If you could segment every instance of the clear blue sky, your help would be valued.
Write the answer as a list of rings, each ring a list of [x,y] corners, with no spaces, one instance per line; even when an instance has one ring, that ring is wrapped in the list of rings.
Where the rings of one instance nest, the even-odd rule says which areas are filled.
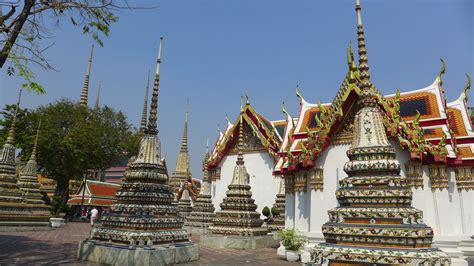
[[[189,136],[192,172],[194,176],[201,177],[201,163],[207,136],[213,144],[217,136],[216,128],[218,123],[224,128],[226,112],[233,121],[239,112],[239,96],[247,91],[256,110],[272,120],[284,118],[279,107],[284,99],[290,112],[297,116],[298,102],[294,92],[296,83],[300,81],[303,94],[308,101],[314,102],[318,99],[327,102],[332,100],[346,72],[346,51],[349,40],[356,42],[355,0],[333,1],[262,1],[158,1],[158,8],[151,10],[126,11],[119,14],[121,20],[112,27],[112,35],[105,39],[105,47],[95,49],[89,104],[93,106],[99,80],[102,81],[101,103],[124,111],[132,123],[138,126],[142,105],[147,73],[150,67],[153,72],[160,34],[164,36],[164,44],[158,120],[163,153],[167,156],[169,172],[173,172],[181,139],[186,98],[190,100]],[[403,91],[418,89],[432,83],[440,68],[439,57],[445,59],[447,66],[444,85],[448,101],[456,99],[466,83],[464,72],[474,76],[474,3],[468,0],[396,0],[362,0],[362,8],[372,80],[383,93],[394,93],[397,87]],[[83,36],[80,29],[65,24],[55,35],[56,45],[46,53],[59,72],[45,72],[37,70],[38,80],[47,90],[47,95],[25,94],[22,106],[33,107],[65,97],[79,100],[91,40]],[[6,76],[3,69],[0,78],[1,97],[0,104],[14,103],[20,80]],[[142,2],[130,1],[134,5],[155,5],[155,1]],[[474,94],[469,91],[470,98],[474,101]]]

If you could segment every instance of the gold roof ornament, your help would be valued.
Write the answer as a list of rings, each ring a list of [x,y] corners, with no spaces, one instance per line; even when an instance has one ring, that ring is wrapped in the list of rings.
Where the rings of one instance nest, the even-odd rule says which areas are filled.
[[[86,107],[88,103],[88,99],[89,85],[91,71],[92,61],[93,55],[94,45],[91,45],[91,49],[90,52],[84,80],[80,98],[80,105]]]
[[[467,103],[468,99],[467,92],[471,87],[471,79],[470,77],[467,73],[465,74],[467,78],[467,83],[463,90],[462,95],[462,96]]]
[[[304,102],[306,102],[303,96],[302,95],[300,90],[300,86],[299,82],[297,82],[296,87],[296,95],[300,100],[300,105]]]
[[[441,57],[440,60],[442,64],[441,68],[437,76],[437,80],[440,86],[444,85],[443,84],[442,75],[445,74],[446,70],[446,64],[445,62]]]

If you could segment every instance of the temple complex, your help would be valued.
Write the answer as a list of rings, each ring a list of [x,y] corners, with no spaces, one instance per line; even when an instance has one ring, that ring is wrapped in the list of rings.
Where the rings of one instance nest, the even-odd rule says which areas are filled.
[[[232,179],[237,157],[237,141],[240,136],[239,126],[242,120],[243,126],[242,136],[243,140],[242,154],[246,162],[246,169],[249,176],[249,184],[252,188],[253,195],[259,214],[266,205],[270,208],[273,204],[279,189],[280,179],[272,175],[278,154],[286,124],[286,120],[274,121],[270,121],[256,111],[247,98],[243,111],[238,116],[235,123],[233,125],[226,116],[227,125],[223,133],[219,129],[219,135],[214,147],[207,162],[209,174],[211,181],[211,193],[215,209],[219,209],[219,204],[226,196],[225,192]]]
[[[202,182],[202,187],[201,191],[197,196],[192,211],[187,218],[187,225],[199,229],[204,229],[201,231],[206,232],[208,227],[212,225],[212,221],[215,216],[215,210],[210,192],[211,182],[208,174],[207,165],[207,160],[209,157],[209,153],[208,146],[206,146],[206,151],[205,156],[203,162],[203,170],[204,174]]]
[[[280,188],[272,208],[276,209],[277,213],[275,216],[272,212],[272,216],[271,221],[267,222],[268,228],[272,231],[276,231],[281,230],[285,228],[285,197],[286,199],[285,192],[284,181],[285,180],[281,179],[280,184]]]
[[[189,162],[188,139],[188,113],[186,110],[185,118],[185,122],[183,132],[182,142],[181,146],[176,163],[176,167],[168,183],[175,193],[179,190],[184,182],[191,180],[192,176],[190,169]]]
[[[93,229],[89,238],[79,244],[78,259],[94,261],[99,263],[136,265],[147,264],[171,264],[195,260],[199,258],[197,245],[189,241],[189,233],[182,228],[185,220],[178,212],[178,207],[172,204],[174,194],[168,184],[168,176],[166,166],[161,158],[160,142],[157,136],[157,113],[162,43],[161,37],[157,63],[157,68],[154,81],[149,120],[147,127],[141,140],[139,153],[135,161],[131,162],[125,173],[125,178],[116,195],[116,202],[110,207],[110,212],[102,217],[102,225]]]
[[[51,216],[50,211],[50,207],[46,205],[42,198],[44,198],[40,191],[40,185],[38,181],[36,156],[37,152],[38,139],[41,121],[40,122],[37,131],[32,152],[30,157],[27,163],[21,171],[20,176],[18,181],[18,185],[22,194],[23,199],[27,204],[31,205],[30,209],[34,216],[39,217],[35,220],[38,222],[43,222],[44,226],[49,226],[49,219]]]

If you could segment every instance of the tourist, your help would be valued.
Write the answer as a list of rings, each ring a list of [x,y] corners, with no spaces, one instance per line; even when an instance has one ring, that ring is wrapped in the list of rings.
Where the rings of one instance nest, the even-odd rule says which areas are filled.
[[[98,211],[95,206],[94,208],[93,206],[93,210],[92,208],[90,216],[91,227],[95,226],[94,225],[94,221],[97,219],[98,215]]]

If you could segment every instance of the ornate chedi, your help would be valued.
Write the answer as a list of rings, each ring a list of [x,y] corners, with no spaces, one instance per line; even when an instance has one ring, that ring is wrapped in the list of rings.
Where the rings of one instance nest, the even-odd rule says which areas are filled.
[[[20,173],[18,184],[23,198],[26,203],[31,205],[31,211],[38,217],[37,221],[42,222],[46,225],[49,225],[50,212],[48,207],[42,199],[43,195],[41,193],[40,189],[40,185],[38,181],[37,168],[37,163],[36,159],[37,147],[39,132],[40,125],[38,125],[36,137],[31,155],[29,160]]]
[[[263,219],[260,219],[260,214],[256,211],[257,207],[252,196],[251,187],[248,183],[248,174],[244,164],[243,151],[243,120],[241,115],[239,126],[238,149],[238,154],[231,184],[229,185],[226,193],[227,197],[224,198],[222,203],[220,204],[221,210],[217,212],[212,225],[209,229],[214,234],[249,236],[267,235],[269,229],[261,227],[263,223]]]
[[[160,48],[158,53],[157,68],[154,83],[148,124],[140,143],[140,149],[136,160],[130,164],[125,173],[121,189],[116,194],[116,201],[110,208],[110,212],[101,217],[102,225],[91,231],[90,239],[82,242],[78,252],[80,259],[90,260],[108,264],[131,264],[135,265],[148,264],[171,264],[198,259],[197,245],[189,241],[189,233],[182,228],[185,220],[178,212],[178,207],[172,204],[174,195],[167,183],[168,177],[166,166],[161,158],[160,144],[157,134],[157,112],[161,56],[162,38],[160,38]],[[104,255],[104,251],[109,253]]]
[[[185,123],[183,133],[181,148],[177,158],[176,167],[170,179],[169,184],[170,188],[172,188],[175,193],[180,189],[181,184],[187,181],[187,180],[191,180],[191,174],[189,164],[188,140],[188,112],[186,112],[185,119]]]
[[[91,68],[92,64],[93,52],[94,47],[92,44],[91,48],[87,66],[86,73],[83,84],[83,87],[81,92],[79,104],[86,107],[88,103],[89,84],[90,80]]]
[[[208,147],[206,147],[206,152],[205,157],[203,163],[203,170],[204,174],[202,184],[202,188],[200,193],[197,197],[195,202],[191,213],[187,218],[187,223],[189,226],[201,228],[207,228],[212,225],[212,221],[215,216],[215,210],[214,206],[212,202],[211,189],[211,180],[208,171],[207,166],[207,162],[209,155]]]
[[[412,200],[412,192],[405,177],[400,176],[400,165],[395,156],[395,150],[388,140],[383,121],[384,114],[377,100],[377,95],[370,78],[368,61],[366,55],[365,40],[360,11],[360,4],[357,0],[357,7],[360,81],[358,83],[361,93],[355,107],[357,111],[354,121],[354,133],[351,146],[347,153],[349,160],[343,167],[348,176],[340,182],[340,187],[335,193],[340,206],[329,210],[329,222],[325,223],[322,229],[326,242],[315,247],[312,253],[312,257],[316,263],[325,263],[329,261],[329,265],[382,264],[399,265],[403,264],[418,265],[442,265],[451,263],[446,254],[435,248],[431,248],[433,236],[433,230],[422,222],[423,213],[411,206]]]
[[[10,127],[7,139],[0,152],[0,227],[16,227],[45,226],[49,225],[49,222],[44,220],[44,216],[40,213],[32,213],[31,209],[32,205],[25,202],[22,196],[22,191],[19,189],[16,169],[15,156],[14,136],[16,121],[16,116],[20,101],[21,91],[20,93],[12,123]]]
[[[284,179],[282,178],[280,182],[280,188],[278,193],[276,197],[275,203],[273,207],[277,210],[278,214],[277,215],[273,215],[272,219],[267,223],[270,230],[273,231],[281,230],[285,228],[285,200],[286,202]]]
[[[182,216],[186,218],[191,213],[193,208],[191,204],[191,199],[189,194],[188,187],[187,183],[184,183],[182,189],[183,189],[181,198],[179,200],[177,205],[178,205],[179,212],[181,215]]]

